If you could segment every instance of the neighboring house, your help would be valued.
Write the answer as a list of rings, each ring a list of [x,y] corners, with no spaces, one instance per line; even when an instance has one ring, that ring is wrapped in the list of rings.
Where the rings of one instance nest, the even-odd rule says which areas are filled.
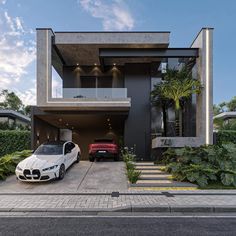
[[[204,144],[211,144],[213,139],[212,88],[212,28],[203,28],[194,40],[190,47],[182,48],[169,48],[169,40],[170,32],[55,32],[47,28],[37,29],[37,105],[32,108],[32,148],[48,140],[71,139],[81,147],[83,160],[88,158],[88,145],[96,138],[107,136],[114,137],[118,143],[135,149],[138,159],[149,161],[154,151],[168,146],[181,147],[186,145],[197,146]],[[175,115],[173,107],[168,107],[166,116],[167,129],[166,138],[163,134],[163,117],[161,108],[151,106],[150,93],[156,83],[160,83],[167,68],[174,68],[178,69],[186,65],[191,69],[194,77],[201,80],[204,88],[199,96],[195,95],[186,103],[183,114],[183,137],[175,137],[174,127]]]
[[[12,110],[4,109],[0,109],[0,122],[3,123],[8,123],[10,125],[15,125],[17,127],[21,126],[22,127],[30,127],[31,122],[30,118],[18,112]]]
[[[229,122],[236,121],[236,111],[230,111],[228,112],[223,112],[213,117],[213,118],[216,122],[215,127],[216,125],[215,129],[217,130],[218,126],[217,128],[217,120],[220,121],[218,120],[222,121],[223,124],[226,125],[231,123]]]
[[[226,123],[227,123],[232,119],[236,119],[236,111],[231,111],[227,112],[223,112],[215,116],[214,115],[214,119],[220,119],[224,121]]]

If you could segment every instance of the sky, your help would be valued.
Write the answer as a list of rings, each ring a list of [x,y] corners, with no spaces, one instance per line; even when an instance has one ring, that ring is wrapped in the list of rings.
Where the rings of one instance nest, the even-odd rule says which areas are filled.
[[[35,29],[40,27],[45,28],[51,28],[55,31],[171,31],[170,40],[170,47],[189,47],[197,34],[203,27],[214,27],[214,50],[213,55],[214,59],[213,63],[214,69],[213,77],[214,83],[214,103],[219,103],[223,101],[228,101],[234,96],[236,96],[236,62],[235,58],[236,52],[236,0],[121,0],[0,0],[0,89],[7,89],[16,92],[26,105],[32,105],[36,104],[36,46]]]

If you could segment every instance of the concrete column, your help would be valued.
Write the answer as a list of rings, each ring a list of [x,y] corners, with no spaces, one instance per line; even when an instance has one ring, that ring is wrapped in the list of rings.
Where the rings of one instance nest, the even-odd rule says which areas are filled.
[[[204,141],[204,144],[213,144],[213,28],[203,28],[198,35],[190,47],[195,48],[199,48],[199,57],[197,60],[197,67],[198,75],[204,87],[201,94],[197,98],[196,123],[196,129],[197,137],[201,137]]]
[[[48,101],[52,96],[52,71],[51,67],[52,63],[51,64],[52,58],[52,36],[54,35],[51,29],[37,29],[37,104],[38,106],[45,105],[46,105]]]

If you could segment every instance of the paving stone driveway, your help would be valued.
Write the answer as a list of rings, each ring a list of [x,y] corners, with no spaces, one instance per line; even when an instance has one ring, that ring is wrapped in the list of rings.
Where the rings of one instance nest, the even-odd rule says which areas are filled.
[[[60,181],[54,181],[39,183],[27,183],[18,181],[14,175],[9,177],[6,181],[0,181],[0,193],[65,193],[88,192],[120,191],[124,191],[128,189],[127,179],[125,173],[125,167],[124,162],[111,162],[113,161],[96,162],[92,163],[87,161],[82,161],[79,163],[74,165],[68,170],[64,179]]]

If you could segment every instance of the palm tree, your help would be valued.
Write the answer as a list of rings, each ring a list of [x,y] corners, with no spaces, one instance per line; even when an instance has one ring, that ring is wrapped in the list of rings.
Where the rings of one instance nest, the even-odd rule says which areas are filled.
[[[176,135],[178,136],[182,136],[182,127],[180,130],[180,125],[182,121],[180,123],[181,115],[181,102],[183,102],[192,96],[192,94],[200,94],[202,87],[201,83],[198,79],[194,79],[192,76],[191,71],[190,72],[187,68],[183,68],[179,70],[173,69],[168,69],[166,72],[163,80],[162,83],[155,85],[154,89],[151,94],[153,98],[153,99],[158,100],[164,100],[162,99],[168,100],[173,102],[175,107],[176,119],[175,125],[176,129]]]

